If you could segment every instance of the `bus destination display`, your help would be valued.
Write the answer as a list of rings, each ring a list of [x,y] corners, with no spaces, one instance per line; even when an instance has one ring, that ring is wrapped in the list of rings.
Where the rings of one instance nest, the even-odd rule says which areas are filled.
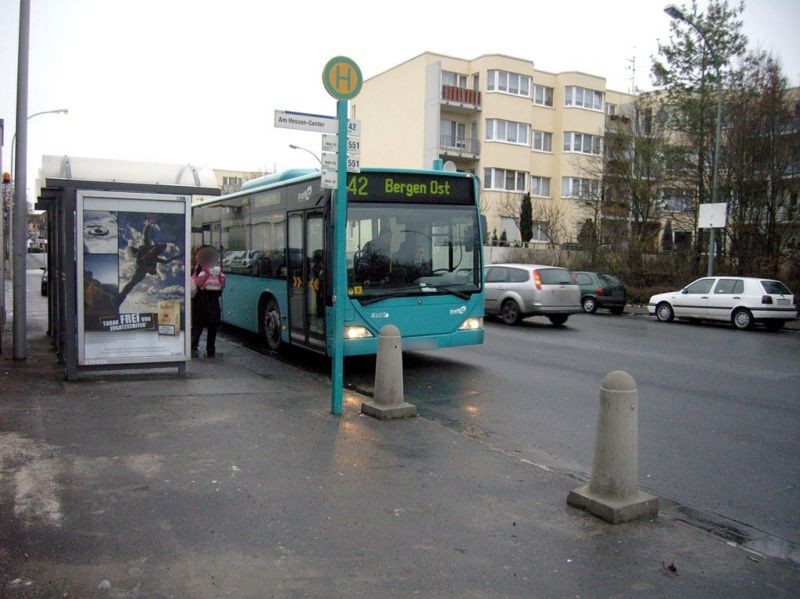
[[[441,176],[426,174],[390,173],[351,173],[348,178],[348,198],[353,201],[392,201],[415,202],[472,203],[473,180],[463,177]]]

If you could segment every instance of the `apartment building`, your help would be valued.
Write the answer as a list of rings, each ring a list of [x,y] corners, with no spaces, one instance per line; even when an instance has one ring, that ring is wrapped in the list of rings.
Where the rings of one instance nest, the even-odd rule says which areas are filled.
[[[243,183],[247,181],[267,174],[267,171],[246,171],[223,169],[213,169],[217,184],[223,194],[233,193],[239,191]]]
[[[467,60],[426,52],[365,81],[359,96],[352,102],[351,117],[362,120],[362,165],[429,169],[435,158],[453,162],[458,170],[476,173],[481,180],[482,208],[487,217],[489,234],[505,235],[509,241],[519,240],[519,229],[507,215],[510,206],[518,205],[525,192],[531,193],[534,211],[534,241],[546,243],[549,236],[559,243],[576,241],[582,225],[593,213],[588,201],[597,189],[607,118],[620,114],[633,100],[631,95],[606,89],[605,78],[578,72],[551,73],[535,69],[532,61],[495,54]]]

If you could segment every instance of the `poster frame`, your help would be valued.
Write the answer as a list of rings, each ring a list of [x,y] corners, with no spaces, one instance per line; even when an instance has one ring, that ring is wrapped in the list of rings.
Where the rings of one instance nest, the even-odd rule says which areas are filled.
[[[77,328],[78,366],[145,365],[184,363],[188,361],[190,356],[191,322],[190,310],[191,228],[191,195],[93,190],[85,190],[77,189],[76,193],[75,250],[76,262]],[[184,272],[182,318],[184,324],[182,353],[170,355],[123,355],[101,358],[97,357],[87,358],[86,351],[86,330],[84,296],[84,215],[86,200],[106,201],[109,205],[109,210],[119,210],[110,206],[114,203],[131,201],[133,207],[137,202],[161,202],[165,209],[169,203],[169,208],[160,214],[182,214],[184,223],[183,255],[182,259]],[[157,210],[138,210],[133,208],[125,211],[159,214]],[[97,205],[91,210],[97,210]]]

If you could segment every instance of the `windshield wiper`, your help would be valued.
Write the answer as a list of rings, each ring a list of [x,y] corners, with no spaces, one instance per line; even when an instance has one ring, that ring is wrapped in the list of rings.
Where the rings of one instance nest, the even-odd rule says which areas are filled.
[[[362,306],[378,302],[384,299],[420,295],[426,294],[426,289],[428,290],[427,295],[432,291],[442,291],[453,295],[461,299],[468,300],[474,292],[466,292],[447,286],[435,286],[429,285],[426,287],[414,288],[396,292],[364,298],[356,298]]]
[[[416,295],[415,291],[406,290],[406,291],[391,293],[364,298],[353,298],[358,300],[362,306],[368,305],[388,298],[405,297],[412,295]]]
[[[449,286],[433,286],[438,291],[443,291],[451,294],[462,299],[467,300],[471,297],[472,293],[461,291]]]

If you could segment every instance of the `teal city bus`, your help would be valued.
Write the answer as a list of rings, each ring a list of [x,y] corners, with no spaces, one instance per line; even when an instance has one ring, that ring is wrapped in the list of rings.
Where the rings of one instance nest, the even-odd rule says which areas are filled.
[[[482,223],[479,212],[477,181],[473,175],[435,170],[362,169],[361,173],[348,173],[348,202],[346,252],[348,298],[345,309],[344,355],[375,354],[378,334],[383,326],[391,323],[400,329],[404,350],[424,350],[483,343],[483,310]],[[289,343],[330,355],[333,344],[333,290],[332,286],[333,244],[332,191],[322,188],[318,170],[291,170],[246,182],[240,191],[194,204],[192,216],[192,246],[209,245],[219,248],[227,281],[222,297],[223,322],[261,334],[272,350]]]

